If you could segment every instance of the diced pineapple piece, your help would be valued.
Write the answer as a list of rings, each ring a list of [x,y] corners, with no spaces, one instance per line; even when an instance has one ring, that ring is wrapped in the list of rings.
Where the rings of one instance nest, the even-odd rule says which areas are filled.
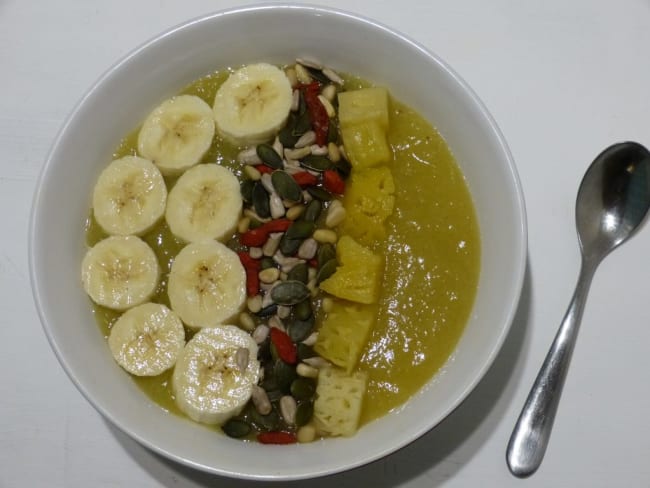
[[[354,369],[366,345],[369,334],[375,323],[377,312],[376,306],[364,305],[341,301],[334,301],[333,308],[328,313],[319,330],[318,338],[313,349],[321,356],[336,365],[342,367],[348,374]]]
[[[314,406],[314,423],[321,434],[333,436],[351,436],[357,432],[367,382],[367,374],[359,371],[349,376],[341,370],[336,368],[322,368],[319,373]]]
[[[342,92],[338,94],[339,110],[339,119],[341,127],[372,121],[376,121],[385,133],[389,123],[389,114],[388,93],[385,88],[377,87]]]
[[[385,130],[381,127],[377,121],[371,120],[340,128],[346,153],[354,169],[366,168],[388,163],[392,158],[392,152],[387,140]]]
[[[395,201],[394,193],[395,187],[391,172],[386,166],[353,172],[349,179],[343,203],[346,210],[346,218],[343,222],[341,228],[342,232],[351,236],[364,245],[371,245],[384,238],[385,234],[384,222],[393,212]]]
[[[359,244],[353,238],[344,235],[339,240],[337,246],[337,259],[339,266],[329,278],[320,283],[320,288],[328,293],[341,298],[355,302],[367,304],[376,303],[379,297],[380,286],[383,263],[381,257],[375,254],[370,250]]]

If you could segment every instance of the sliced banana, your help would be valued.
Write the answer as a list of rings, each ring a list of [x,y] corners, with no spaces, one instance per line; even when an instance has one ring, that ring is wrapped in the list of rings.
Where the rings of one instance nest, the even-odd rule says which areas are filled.
[[[215,130],[211,107],[199,97],[190,95],[180,95],[165,101],[149,114],[138,134],[138,153],[148,159],[152,160],[164,175],[177,175],[200,161],[212,144]]]
[[[225,322],[239,312],[246,298],[246,277],[244,269],[236,253],[217,241],[206,241],[188,245],[179,252],[172,265],[168,282],[168,294],[172,308],[185,324],[194,327],[213,327]]]
[[[177,360],[172,379],[172,387],[178,407],[194,421],[209,424],[222,424],[241,411],[251,397],[253,386],[258,382],[260,365],[257,359],[258,346],[250,335],[233,325],[221,325],[216,327],[202,329],[188,342]],[[240,349],[249,360],[244,364],[237,358],[242,356]]]
[[[155,376],[162,373],[174,365],[185,344],[185,333],[182,322],[175,313],[162,304],[150,303],[144,303],[126,311],[112,326],[108,340],[109,347],[117,363],[128,372],[137,376]]]
[[[178,180],[169,193],[168,202],[165,217],[172,233],[186,242],[196,242],[211,239],[222,239],[231,235],[236,228],[242,209],[242,200],[238,178],[229,170],[216,164],[200,164],[186,171]]]
[[[266,63],[259,63],[246,66],[232,73],[219,89],[216,94],[213,107],[214,117],[218,132],[225,138],[238,145],[245,145],[256,144],[270,140],[285,124],[289,114],[292,102],[292,89],[289,81],[283,70]]]
[[[93,195],[93,211],[95,219],[105,232],[111,235],[141,235],[151,229],[164,214],[167,197],[167,191],[163,177],[158,168],[149,160],[134,156],[127,156],[111,162],[101,173],[94,188]]]
[[[148,301],[153,294],[158,284],[160,269],[155,253],[146,243],[136,236],[111,236],[99,242],[87,251],[82,262],[81,278],[84,289],[95,303],[116,310],[124,310]]]

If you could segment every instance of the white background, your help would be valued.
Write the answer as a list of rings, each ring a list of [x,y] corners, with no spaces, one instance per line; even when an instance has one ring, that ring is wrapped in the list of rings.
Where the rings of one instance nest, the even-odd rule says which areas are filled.
[[[527,202],[529,223],[529,266],[522,299],[512,331],[492,369],[466,401],[438,427],[408,447],[384,459],[344,474],[290,485],[313,487],[471,487],[475,486],[578,487],[650,487],[650,314],[648,289],[650,232],[647,228],[603,263],[594,280],[548,453],[538,473],[525,482],[513,478],[505,466],[504,453],[511,429],[571,296],[578,272],[579,254],[574,227],[574,197],[583,172],[594,157],[608,144],[629,138],[650,146],[650,1],[554,0],[539,2],[515,0],[401,1],[374,0],[320,1],[321,5],[341,8],[379,20],[425,45],[453,66],[479,94],[500,125],[517,162]],[[51,352],[33,306],[27,270],[27,225],[34,183],[56,131],[71,108],[102,72],[140,43],[175,24],[209,12],[250,2],[194,0],[32,1],[0,0],[0,355],[0,487],[157,487],[252,486],[258,484],[210,476],[178,465],[153,454],[108,424],[73,387]]]

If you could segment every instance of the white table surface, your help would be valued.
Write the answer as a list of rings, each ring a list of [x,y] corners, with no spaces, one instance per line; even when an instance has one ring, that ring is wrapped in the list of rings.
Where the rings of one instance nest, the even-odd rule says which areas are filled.
[[[554,0],[543,2],[508,0],[467,0],[451,1],[321,0],[321,4],[363,14],[389,25],[423,43],[452,65],[479,94],[501,127],[516,159],[526,198],[529,223],[529,267],[519,311],[507,341],[491,370],[470,397],[436,429],[397,453],[355,471],[288,486],[462,487],[471,486],[650,487],[650,312],[648,291],[650,228],[643,231],[604,262],[595,277],[549,449],[540,471],[525,482],[510,476],[503,455],[513,425],[572,294],[580,263],[573,214],[575,194],[584,170],[601,149],[613,142],[630,139],[650,146],[650,1]],[[251,486],[259,484],[214,477],[181,466],[153,454],[110,425],[81,396],[63,372],[50,349],[34,309],[28,277],[27,244],[28,217],[36,178],[59,126],[76,101],[105,69],[146,39],[188,18],[248,2],[193,0],[34,1],[0,0],[0,212],[2,229],[0,241],[0,487],[158,487]]]

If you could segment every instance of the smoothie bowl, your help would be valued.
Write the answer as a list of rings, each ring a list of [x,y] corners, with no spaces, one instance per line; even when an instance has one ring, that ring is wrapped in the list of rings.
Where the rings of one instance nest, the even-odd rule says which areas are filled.
[[[434,427],[468,395],[490,366],[509,329],[517,304],[525,270],[526,228],[523,199],[514,164],[498,128],[476,96],[448,66],[415,43],[385,27],[350,14],[309,6],[273,5],[226,11],[188,22],[150,41],[110,69],[78,104],[60,132],[42,172],[36,192],[30,228],[30,265],[34,296],[46,334],[63,368],[90,403],[116,426],[146,446],[174,460],[215,474],[254,479],[301,479],[347,470],[391,453]]]

